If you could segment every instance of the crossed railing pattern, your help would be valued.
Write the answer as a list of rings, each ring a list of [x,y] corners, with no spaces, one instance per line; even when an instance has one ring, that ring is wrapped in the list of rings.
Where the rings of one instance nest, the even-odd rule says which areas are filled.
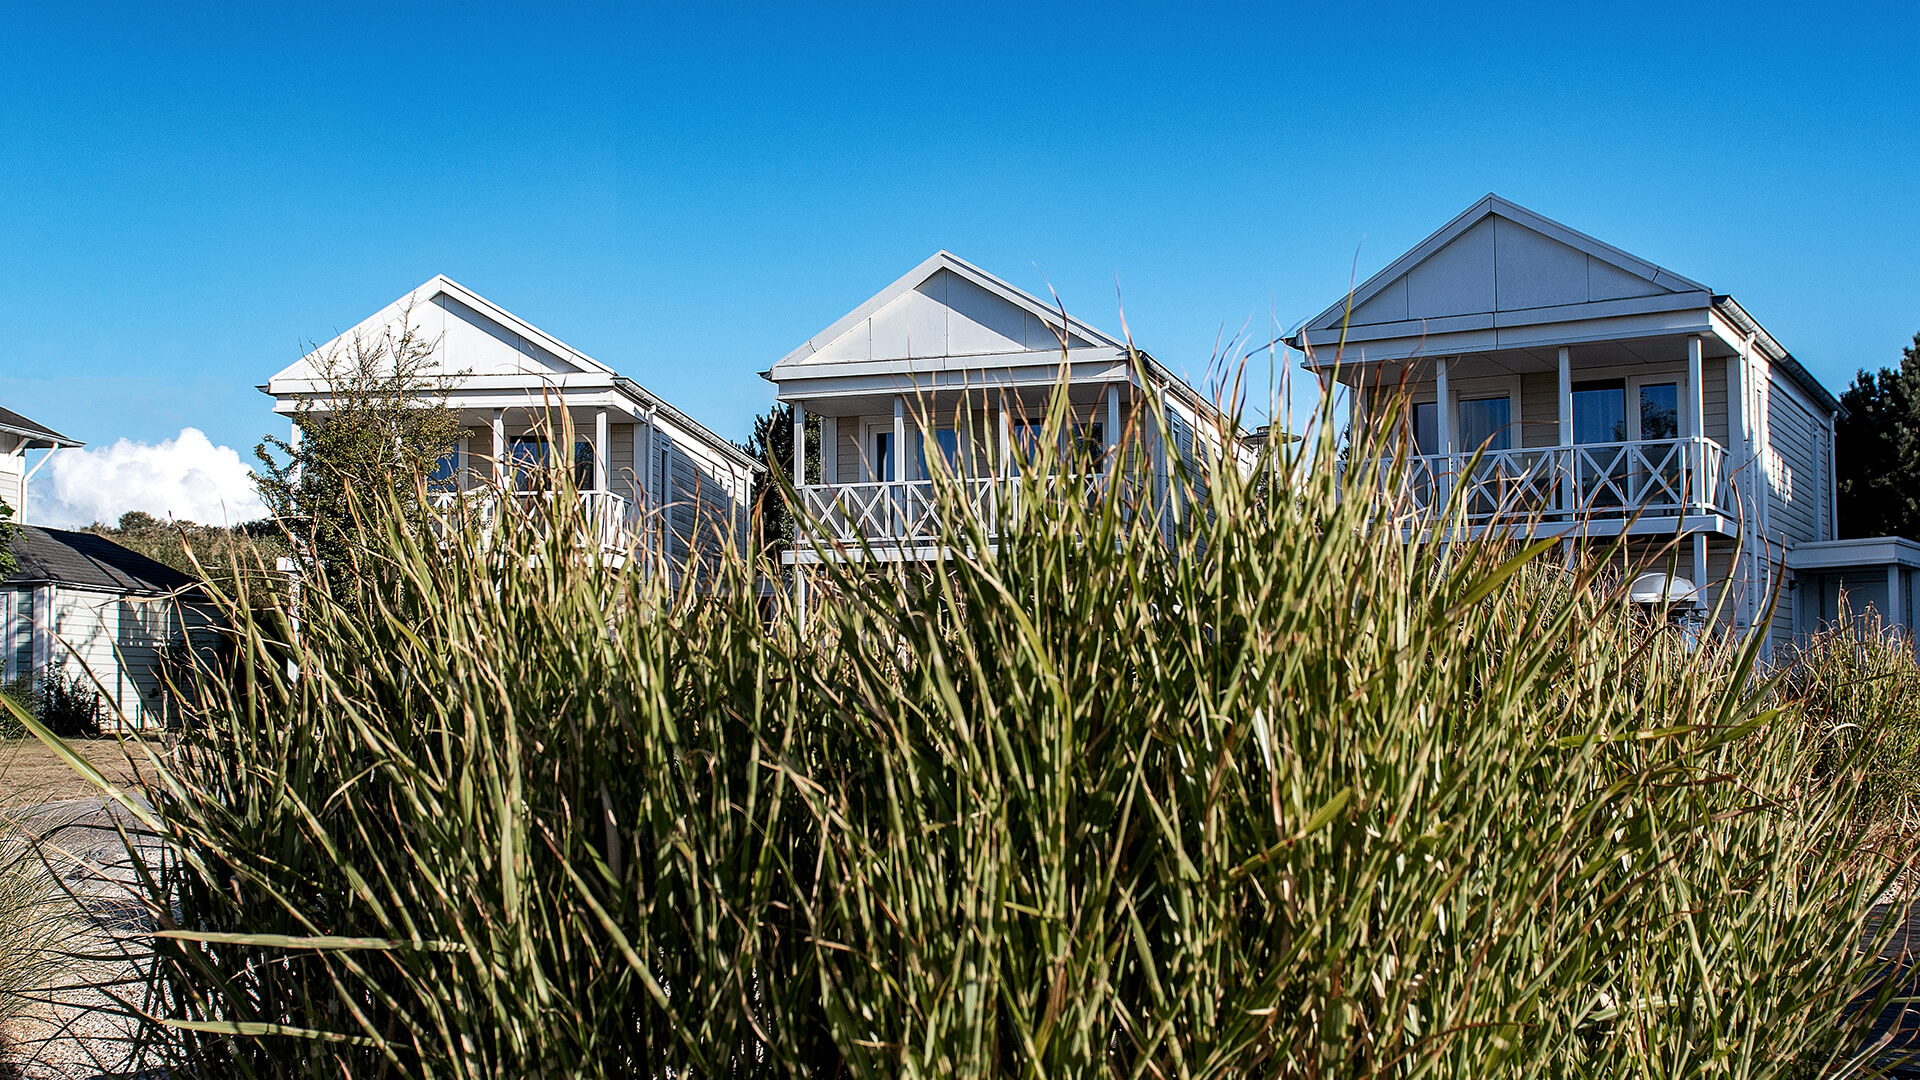
[[[1367,470],[1384,495],[1400,495],[1408,512],[1425,517],[1438,512],[1451,496],[1462,500],[1466,520],[1475,523],[1526,518],[1553,522],[1628,517],[1660,517],[1714,512],[1733,515],[1736,500],[1726,473],[1727,451],[1709,438],[1684,438],[1486,451],[1477,458],[1469,454],[1410,457],[1397,472],[1391,462],[1377,462]],[[1385,490],[1397,480],[1399,492]]]
[[[441,530],[444,538],[464,521],[483,527],[490,526],[504,509],[530,514],[558,497],[555,491],[513,491],[490,487],[461,492],[438,492],[430,494],[429,505],[436,529]],[[582,511],[577,520],[582,543],[608,551],[628,551],[639,545],[644,535],[644,513],[638,504],[612,491],[585,490],[574,493]]]
[[[949,509],[941,506],[932,480],[809,485],[799,488],[805,519],[806,539],[827,544],[857,545],[921,545],[952,536],[958,524],[944,519]],[[960,497],[953,508],[981,522],[988,537],[998,536],[1003,523],[1011,521],[1020,510],[1021,499],[1028,498],[1019,479],[999,477],[975,477],[950,480]],[[1035,489],[1040,498],[1055,499],[1071,493],[1091,504],[1103,496],[1108,486],[1107,473],[1080,475],[1058,475],[1041,480]]]

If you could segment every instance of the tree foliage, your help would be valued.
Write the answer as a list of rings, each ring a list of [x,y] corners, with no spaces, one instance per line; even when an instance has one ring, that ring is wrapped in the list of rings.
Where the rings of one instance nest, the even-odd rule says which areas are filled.
[[[774,554],[791,546],[794,538],[793,519],[781,488],[783,481],[789,481],[794,472],[793,410],[791,404],[776,404],[771,410],[755,418],[752,434],[747,442],[736,444],[764,467],[765,471],[756,475],[750,494],[750,509],[759,526],[762,550]],[[805,483],[821,483],[821,425],[819,415],[808,415],[806,422],[807,455]]]
[[[1913,344],[1904,348],[1898,369],[1883,368],[1876,372],[1860,370],[1840,400],[1848,414],[1836,422],[1837,495],[1840,535],[1846,537],[1893,535],[1920,540],[1920,450],[1920,333],[1915,334]]]
[[[254,450],[263,467],[258,486],[264,502],[283,527],[306,544],[308,556],[324,561],[338,560],[360,532],[353,519],[353,506],[391,506],[409,517],[423,517],[427,508],[418,497],[422,482],[458,439],[461,427],[457,413],[446,405],[447,394],[458,375],[433,371],[432,359],[439,342],[414,325],[410,310],[376,336],[355,335],[344,346],[313,352],[316,383],[324,389],[301,401],[293,417],[300,436],[296,445],[268,435]],[[401,497],[393,503],[349,498],[352,491],[367,495],[393,487]]]
[[[0,579],[10,575],[18,569],[18,561],[12,547],[20,534],[20,526],[12,520],[15,513],[14,509],[3,501],[0,501]]]

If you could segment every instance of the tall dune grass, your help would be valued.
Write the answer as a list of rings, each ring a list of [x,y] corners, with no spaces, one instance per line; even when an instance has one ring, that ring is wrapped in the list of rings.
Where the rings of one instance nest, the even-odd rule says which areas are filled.
[[[1135,494],[1153,487],[1147,454],[1127,454],[1104,498],[1062,497],[1044,461],[1022,479],[1024,512],[991,539],[975,528],[931,568],[831,562],[815,571],[811,619],[761,613],[750,566],[720,565],[699,592],[604,563],[567,520],[491,522],[448,546],[393,525],[332,576],[355,587],[308,589],[297,637],[288,615],[231,595],[236,660],[146,794],[170,857],[149,867],[160,940],[148,1006],[163,1050],[200,1076],[1577,1076],[1804,1075],[1852,1052],[1840,1013],[1869,974],[1856,945],[1877,884],[1848,875],[1852,770],[1814,774],[1815,756],[1754,674],[1754,641],[1698,650],[1632,616],[1598,578],[1509,542],[1402,535],[1388,505],[1342,494],[1335,435],[1322,430],[1311,453],[1266,452],[1255,471],[1205,469],[1207,501],[1161,529]],[[962,522],[960,491],[941,484],[951,521]]]

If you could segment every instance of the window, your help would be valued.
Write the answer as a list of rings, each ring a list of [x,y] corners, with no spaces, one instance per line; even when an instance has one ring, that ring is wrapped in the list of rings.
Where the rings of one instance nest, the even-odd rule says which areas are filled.
[[[1458,403],[1459,429],[1457,447],[1460,452],[1473,453],[1484,447],[1489,451],[1503,451],[1511,448],[1511,404],[1508,396],[1502,396],[1462,400]]]
[[[1104,470],[1106,457],[1105,426],[1103,422],[1074,422],[1058,441],[1057,452],[1063,460],[1058,467],[1069,472]],[[1028,462],[1034,461],[1044,443],[1046,420],[1042,419],[1015,420],[1012,424],[1015,455],[1018,460]]]
[[[965,472],[958,432],[951,430],[937,430],[930,434],[948,473],[955,476],[964,476]],[[920,478],[931,478],[931,473],[928,467],[927,447],[929,439],[928,433],[922,432],[916,434],[916,455]]]
[[[1645,440],[1669,440],[1679,438],[1678,392],[1676,383],[1642,384],[1639,394],[1639,438]]]
[[[462,454],[460,446],[456,444],[439,457],[427,477],[427,487],[430,492],[456,492],[460,490],[460,471]]]
[[[523,435],[510,438],[508,448],[508,470],[512,478],[515,490],[526,491],[543,489],[548,485],[549,475],[550,447],[546,439],[537,436]]]
[[[1412,405],[1412,430],[1417,456],[1433,456],[1439,453],[1437,418],[1438,417],[1436,402],[1423,402]]]
[[[593,445],[588,441],[576,442],[574,458],[574,483],[578,490],[595,490],[595,457]]]
[[[1573,433],[1575,444],[1625,442],[1628,438],[1625,407],[1625,385],[1623,379],[1591,382],[1575,382],[1572,387]]]
[[[890,430],[872,432],[873,454],[871,466],[875,481],[888,482],[896,479],[895,472],[894,433]]]
[[[522,491],[547,490],[554,482],[553,470],[559,465],[548,438],[535,435],[522,435],[509,438],[508,463],[515,489]],[[583,490],[592,489],[594,474],[592,443],[580,441],[575,444],[572,466],[575,486]]]

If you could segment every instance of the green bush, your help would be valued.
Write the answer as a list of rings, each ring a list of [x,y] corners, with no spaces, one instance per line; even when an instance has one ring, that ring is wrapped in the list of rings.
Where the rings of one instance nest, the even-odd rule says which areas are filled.
[[[1906,628],[1887,625],[1873,609],[1859,614],[1843,609],[1836,623],[1806,637],[1799,646],[1782,657],[1779,689],[1783,700],[1805,717],[1819,777],[1853,772],[1860,787],[1855,821],[1865,828],[1911,833],[1920,822],[1920,664],[1916,664],[1913,638]]]
[[[101,694],[90,677],[49,665],[32,674],[19,677],[0,688],[0,693],[10,698],[61,738],[101,738],[106,709]],[[28,733],[11,713],[0,708],[0,738],[18,738]]]
[[[1341,457],[1324,432],[1312,453],[1171,481],[1208,501],[1162,521],[1134,494],[1156,483],[1145,454],[1129,454],[1099,499],[1064,498],[1039,462],[995,537],[967,525],[966,490],[942,481],[939,510],[963,535],[940,565],[829,564],[814,574],[811,621],[763,617],[750,567],[721,562],[693,589],[601,561],[564,497],[529,525],[502,514],[445,543],[367,513],[376,534],[292,615],[226,596],[235,631],[228,673],[145,792],[169,856],[143,860],[164,923],[145,1008],[165,1022],[150,1033],[183,1071],[202,1076],[1056,1076],[1781,1075],[1817,1071],[1850,1045],[1843,1010],[1870,974],[1857,945],[1878,883],[1849,876],[1848,770],[1809,784],[1818,758],[1752,675],[1757,642],[1716,643],[1698,651],[1628,615],[1619,595],[1497,540],[1404,534],[1393,506],[1347,497],[1372,447]]]

